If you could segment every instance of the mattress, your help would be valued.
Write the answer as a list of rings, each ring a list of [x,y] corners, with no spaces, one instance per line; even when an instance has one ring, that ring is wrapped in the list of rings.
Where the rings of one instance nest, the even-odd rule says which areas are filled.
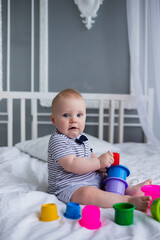
[[[149,210],[145,213],[135,210],[134,211],[134,221],[132,225],[128,226],[121,226],[115,222],[115,210],[112,208],[104,209],[100,208],[100,218],[102,225],[98,230],[90,230],[80,225],[78,220],[65,219],[64,214],[66,210],[66,205],[58,200],[54,195],[47,193],[47,181],[48,177],[47,172],[47,161],[36,157],[21,149],[20,143],[19,145],[12,147],[1,147],[0,150],[0,231],[0,240],[34,240],[39,239],[43,240],[64,239],[87,239],[110,239],[108,240],[117,239],[138,239],[160,239],[160,223],[153,218]],[[128,184],[136,184],[149,178],[152,178],[152,183],[158,185],[160,184],[160,146],[137,143],[128,143],[109,145],[106,142],[106,146],[112,148],[120,153],[120,163],[125,166],[130,170],[130,174],[127,180]],[[47,203],[56,203],[59,218],[58,220],[47,222],[40,221],[41,211],[41,206]],[[99,142],[99,140],[94,140],[95,147],[98,144],[105,146],[105,142]],[[97,154],[103,153],[105,149],[97,149]],[[81,213],[84,207],[81,204]]]

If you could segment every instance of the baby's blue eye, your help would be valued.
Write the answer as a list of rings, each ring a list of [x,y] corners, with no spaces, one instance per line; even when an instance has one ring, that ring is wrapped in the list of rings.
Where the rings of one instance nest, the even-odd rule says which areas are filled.
[[[69,114],[66,113],[62,115],[65,117],[69,117]]]
[[[78,116],[76,117],[81,117],[83,115],[80,113],[76,115]]]

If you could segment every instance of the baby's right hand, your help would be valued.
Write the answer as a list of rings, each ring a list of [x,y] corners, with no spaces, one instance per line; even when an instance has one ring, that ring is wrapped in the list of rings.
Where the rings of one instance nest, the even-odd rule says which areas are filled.
[[[112,152],[108,152],[106,153],[105,153],[99,156],[98,158],[100,162],[100,166],[102,166],[99,168],[106,168],[107,166],[107,168],[111,166],[114,162],[113,153]]]

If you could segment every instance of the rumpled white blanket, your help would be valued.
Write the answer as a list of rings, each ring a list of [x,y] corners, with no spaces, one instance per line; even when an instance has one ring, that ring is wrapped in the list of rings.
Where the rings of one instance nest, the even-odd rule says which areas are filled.
[[[60,201],[53,195],[46,193],[47,187],[47,163],[34,158],[32,158],[15,147],[1,147],[0,150],[0,240],[41,240],[80,239],[84,240],[90,239],[94,240],[103,239],[113,240],[117,239],[124,240],[132,239],[137,240],[141,239],[150,240],[155,240],[160,239],[160,222],[154,220],[149,212],[146,214],[136,210],[134,212],[134,221],[133,225],[127,226],[121,226],[115,223],[114,218],[114,209],[100,209],[101,213],[101,217],[102,227],[97,230],[89,230],[80,226],[78,220],[72,220],[66,219],[63,215],[66,209],[66,205]],[[129,143],[118,145],[121,149],[120,156],[120,163],[124,165],[130,169],[131,175],[127,178],[128,183],[136,184],[149,178],[152,178],[154,184],[160,184],[160,147],[145,144]],[[57,206],[59,218],[58,220],[50,222],[45,222],[39,221],[41,205],[47,203],[55,203]]]

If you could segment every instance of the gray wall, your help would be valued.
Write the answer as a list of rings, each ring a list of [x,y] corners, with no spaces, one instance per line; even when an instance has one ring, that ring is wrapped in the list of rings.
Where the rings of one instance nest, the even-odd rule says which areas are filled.
[[[53,89],[60,90],[69,86],[70,87],[75,88],[82,92],[127,93],[129,88],[129,67],[128,44],[126,18],[126,4],[124,0],[104,0],[104,2],[101,6],[98,12],[98,16],[95,20],[92,30],[87,30],[82,22],[79,11],[73,0],[66,1],[58,0],[56,1],[52,1],[50,12],[51,20],[51,24],[50,29],[54,29],[50,33],[50,45],[51,49],[50,56],[50,87]]]
[[[94,23],[91,30],[87,30],[82,22],[79,11],[73,0],[49,0],[49,91],[59,91],[65,88],[74,88],[81,92],[116,93],[129,93],[129,56],[126,13],[126,0],[104,0],[103,5],[101,5]],[[30,91],[30,75],[31,69],[30,65],[31,53],[30,47],[31,31],[31,1],[27,0],[11,0],[11,90],[16,91]],[[38,82],[39,74],[39,0],[35,0],[35,90],[39,91],[39,86]],[[6,37],[7,7],[6,2],[8,1],[3,0],[3,41],[4,79],[6,79]],[[138,129],[136,134],[134,130],[135,138],[142,136]],[[130,141],[130,134],[127,134],[126,139]],[[4,91],[6,88],[6,82],[4,82]]]
[[[75,88],[82,92],[129,93],[129,59],[127,31],[126,12],[126,4],[125,0],[104,0],[104,3],[100,7],[97,18],[95,18],[95,22],[91,30],[87,30],[82,22],[79,11],[73,0],[49,0],[49,87],[50,91],[58,91],[67,87]],[[31,31],[30,27],[31,23],[31,1],[27,0],[12,0],[11,3],[11,90],[30,90],[30,37]],[[38,24],[39,16],[39,1],[35,0],[35,78],[36,80],[35,89],[39,91],[38,82],[38,70],[39,28]],[[6,50],[6,1],[3,1],[4,45],[4,49]]]

